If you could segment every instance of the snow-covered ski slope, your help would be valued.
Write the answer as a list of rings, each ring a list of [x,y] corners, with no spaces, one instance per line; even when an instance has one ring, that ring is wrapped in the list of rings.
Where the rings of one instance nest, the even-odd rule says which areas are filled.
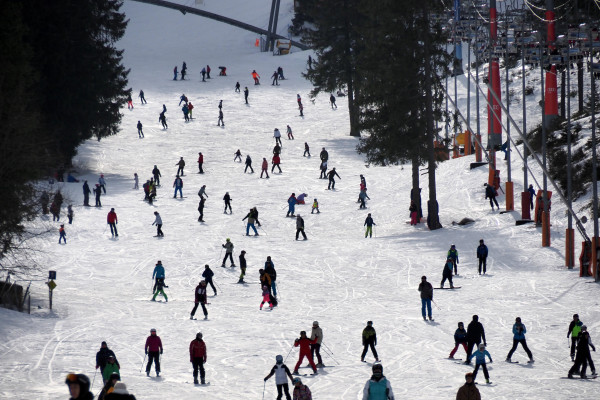
[[[120,360],[122,379],[137,399],[262,399],[263,381],[279,354],[286,356],[299,332],[318,320],[324,332],[324,342],[339,364],[322,352],[326,366],[317,376],[303,378],[317,399],[360,399],[371,368],[360,361],[362,328],[371,319],[378,334],[378,351],[397,399],[453,399],[470,368],[446,359],[454,344],[452,336],[459,320],[468,325],[473,314],[479,314],[494,363],[489,366],[493,386],[478,385],[484,399],[538,399],[597,398],[599,381],[562,381],[571,365],[565,332],[573,314],[578,312],[597,342],[599,329],[598,286],[564,268],[565,207],[555,199],[552,212],[552,248],[541,248],[541,231],[532,225],[514,226],[520,214],[492,212],[483,195],[487,169],[468,170],[473,157],[441,163],[437,175],[442,230],[430,232],[422,224],[415,228],[407,224],[411,182],[410,167],[368,167],[354,150],[357,140],[348,136],[348,116],[344,98],[338,98],[338,110],[332,110],[325,95],[309,101],[310,84],[301,77],[309,53],[297,52],[282,58],[256,52],[254,35],[210,20],[128,1],[123,8],[131,22],[122,43],[134,96],[143,88],[149,104],[124,111],[121,134],[105,140],[85,142],[74,162],[80,175],[93,186],[101,172],[106,176],[108,194],[102,197],[102,209],[82,207],[81,183],[60,185],[75,206],[75,224],[66,226],[68,245],[58,245],[58,224],[46,219],[36,222],[37,228],[51,227],[53,233],[32,243],[41,253],[32,255],[43,271],[53,269],[58,275],[53,312],[38,308],[29,316],[0,308],[0,399],[65,399],[68,395],[64,380],[68,372],[81,372],[94,379],[95,355],[104,339]],[[435,291],[434,323],[422,321],[417,287],[423,274],[439,285],[446,252],[454,242],[460,253],[458,291]],[[259,25],[268,23],[269,1],[205,1],[207,9]],[[209,298],[209,321],[190,321],[194,290],[206,263],[214,269],[219,294]],[[271,255],[278,273],[280,306],[271,311],[257,309],[262,299],[257,272]],[[194,387],[187,346],[200,330],[208,347],[207,387]],[[145,340],[151,328],[156,328],[164,346],[161,379],[141,372]],[[503,363],[512,343],[511,326],[518,315],[522,318],[536,363],[529,365],[520,347],[512,358],[520,364]],[[220,268],[221,245],[228,237],[235,244],[235,263],[242,248],[248,253],[247,285],[238,285],[239,268]],[[271,159],[275,126],[283,132],[282,174],[259,180],[261,159]],[[132,190],[134,171],[145,181],[156,163],[163,175],[156,204],[143,203],[143,190]],[[308,202],[295,210],[305,218],[308,241],[294,241],[295,219],[284,217],[290,193],[308,193]],[[158,259],[166,268],[169,302],[151,302],[152,270]],[[327,182],[319,179],[319,151],[324,146],[329,152],[331,165],[341,174],[334,191],[327,191]],[[244,215],[257,205],[263,226],[258,237],[245,237]],[[474,252],[481,237],[489,246],[488,275],[479,277]],[[187,161],[182,200],[173,198],[172,185],[180,156]],[[370,198],[367,210],[358,210],[359,174],[365,174]],[[184,92],[195,106],[192,123],[184,123],[178,102]],[[203,224],[197,222],[197,190],[205,183],[208,196]],[[105,217],[112,206],[118,214],[119,238],[111,239]],[[235,150],[252,156],[255,174],[243,174],[244,165],[233,161]],[[186,60],[190,81],[172,81],[172,68]],[[377,224],[373,239],[364,239],[363,221],[369,211]],[[161,212],[165,239],[154,238],[153,211]],[[275,88],[267,78],[281,65],[287,79]],[[233,90],[236,81],[250,89],[249,105]],[[222,198],[227,191],[233,199],[233,215],[224,215]],[[157,119],[164,103],[167,107],[169,130],[163,131]],[[517,194],[522,190],[521,164],[515,163],[513,174]],[[206,63],[212,67],[212,79],[202,84],[199,73]],[[217,127],[218,103],[222,98],[226,128]],[[204,153],[206,174],[197,174],[196,156]],[[47,293],[42,281],[34,285],[35,302]],[[274,379],[267,382],[265,398],[276,398]],[[253,86],[250,74],[254,68],[263,77],[261,86]],[[290,20],[291,0],[282,2],[282,18]],[[305,118],[299,118],[295,96],[302,95]],[[310,215],[311,199],[318,197],[321,213]],[[292,369],[299,353],[294,348],[285,363]],[[467,226],[451,225],[466,216],[477,222]],[[136,121],[143,122],[145,139],[137,139]],[[296,140],[286,140],[285,127],[291,125]],[[302,157],[305,141],[310,144],[312,158]],[[228,77],[218,77],[218,65],[227,66]],[[423,202],[427,200],[427,175],[423,175]],[[100,376],[95,375],[94,393],[101,391]],[[498,162],[504,178],[506,167]]]

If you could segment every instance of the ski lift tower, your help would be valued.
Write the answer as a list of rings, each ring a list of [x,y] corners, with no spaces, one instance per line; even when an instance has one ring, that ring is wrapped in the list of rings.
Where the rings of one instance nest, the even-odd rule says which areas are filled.
[[[462,66],[462,38],[456,38],[456,30],[460,25],[460,0],[454,0],[454,54],[454,58],[453,75],[455,76],[464,74]]]
[[[499,172],[496,168],[496,150],[501,148],[502,140],[501,108],[499,104],[501,100],[500,75],[499,68],[499,59],[497,53],[490,51],[489,67],[488,72],[488,79],[491,89],[488,89],[488,141],[487,146],[489,150],[489,171],[488,184],[493,185],[496,190],[500,187],[500,181]],[[497,15],[496,0],[490,0],[490,49],[494,49],[498,42],[497,31]],[[491,95],[492,90],[495,96]]]
[[[549,129],[553,124],[558,115],[557,77],[557,70],[556,65],[551,63],[546,73],[545,100],[544,108],[545,118],[545,128]],[[556,53],[556,40],[555,25],[554,0],[546,0],[546,11],[545,15],[547,26],[548,60],[552,61],[551,55]]]

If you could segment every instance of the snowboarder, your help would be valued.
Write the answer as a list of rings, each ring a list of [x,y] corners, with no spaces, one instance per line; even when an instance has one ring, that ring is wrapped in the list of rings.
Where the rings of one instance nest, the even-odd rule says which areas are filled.
[[[305,356],[313,370],[313,374],[318,374],[316,366],[311,355],[310,345],[317,343],[318,337],[311,340],[307,336],[305,331],[300,331],[300,338],[297,338],[294,343],[294,347],[300,347],[299,357],[298,361],[295,366],[293,374],[299,374],[298,370]]]
[[[139,190],[139,178],[137,173],[134,173],[134,187],[133,189]]]
[[[467,332],[464,328],[463,322],[458,322],[458,327],[454,333],[454,337],[455,345],[449,356],[450,359],[453,359],[455,354],[461,344],[468,355],[467,340]]]
[[[204,173],[203,168],[203,156],[202,152],[199,152],[198,155],[198,163],[199,173],[202,174]]]
[[[142,123],[138,120],[137,126],[138,134],[139,138],[143,138],[144,136],[142,128],[143,128]]]
[[[431,303],[433,299],[433,286],[427,280],[426,276],[422,276],[421,281],[418,287],[418,291],[420,292],[422,307],[421,309],[423,320],[427,321],[426,314],[426,308],[427,310],[427,315],[430,321],[433,321],[432,314],[432,310]]]
[[[103,382],[105,385],[107,381],[109,381],[110,377],[113,373],[120,374],[118,362],[117,364],[114,355],[109,355],[107,359],[107,362],[102,372],[102,376]]]
[[[330,95],[330,100],[331,108],[334,109],[334,108],[337,109],[336,100],[336,99],[332,92]]]
[[[260,177],[262,180],[264,174],[266,173],[267,177],[266,175],[267,180],[269,178],[268,169],[268,163],[266,159],[267,158],[263,158],[263,160],[261,168],[261,173]]]
[[[394,397],[391,385],[389,381],[383,374],[383,367],[380,363],[372,365],[372,377],[367,381],[363,390],[363,400],[394,400]]]
[[[459,389],[456,396],[456,400],[481,400],[481,397],[479,391],[476,386],[474,382],[473,374],[474,373],[470,372],[465,375],[465,384],[461,387]]]
[[[485,333],[483,325],[478,321],[478,315],[473,315],[472,321],[469,324],[467,328],[467,340],[468,344],[467,359],[464,364],[470,364],[470,359],[474,346],[480,344],[483,339],[483,346],[487,345],[485,337]]]
[[[283,362],[283,355],[276,355],[276,363],[273,367],[268,375],[264,379],[265,382],[272,377],[274,374],[276,379],[275,381],[278,393],[277,400],[281,400],[283,396],[283,392],[285,392],[286,400],[290,400],[292,399],[289,392],[288,382],[287,379],[293,380],[293,376],[291,374],[289,369]]]
[[[230,214],[232,214],[231,202],[232,200],[228,192],[227,191],[223,198],[224,204],[224,214],[227,214],[227,210],[229,207]]]
[[[365,188],[360,191],[359,198],[361,203],[359,207],[359,209],[366,209],[366,199],[367,199],[371,200],[369,196],[367,194],[367,189]]]
[[[270,297],[270,292],[269,288],[265,285],[266,286],[262,286],[262,300],[260,304],[259,309],[262,310],[264,304],[267,303],[272,311],[273,307]]]
[[[143,90],[140,90],[138,97],[140,98],[141,102],[141,104],[146,104],[147,102],[145,98],[145,96]]]
[[[152,298],[151,301],[156,301],[156,297],[160,294],[164,297],[166,302],[168,302],[168,297],[164,291],[164,288],[168,288],[164,281],[164,278],[158,278],[155,285],[156,289]]]
[[[221,267],[225,267],[225,263],[227,259],[228,257],[231,263],[231,267],[235,267],[235,266],[232,255],[234,247],[233,243],[230,240],[230,238],[227,238],[225,244],[222,244],[222,247],[226,249],[225,255],[223,259]]]
[[[335,190],[335,181],[334,179],[336,175],[341,181],[341,177],[337,174],[335,167],[328,173],[327,174],[329,180],[328,189],[329,190]]]
[[[59,230],[59,239],[58,244],[61,244],[61,240],[64,240],[64,243],[67,244],[66,236],[66,232],[64,228],[64,225],[61,224]]]
[[[267,259],[264,265],[264,271],[267,275],[268,273],[270,283],[269,286],[269,293],[273,296],[277,296],[277,287],[276,283],[277,275],[276,271],[274,267],[274,263],[272,261],[271,256],[267,256]]]
[[[280,65],[277,70],[277,71],[279,78],[277,79],[281,80],[285,80],[283,72],[283,69]]]
[[[277,71],[274,71],[274,72],[271,77],[273,79],[272,81],[272,85],[277,85],[277,86],[279,85],[278,80],[278,75]]]
[[[118,224],[118,220],[117,215],[114,208],[111,208],[110,212],[107,215],[107,223],[110,227],[112,237],[118,237],[118,234],[116,225]]]
[[[130,93],[129,92],[127,99],[128,109],[131,110],[134,108],[133,103],[133,101]]]
[[[218,122],[218,126],[220,126],[222,125],[222,127],[226,126],[224,124],[223,116],[224,117],[222,110],[219,110]]]
[[[292,193],[290,197],[289,197],[287,201],[288,205],[288,211],[286,215],[286,217],[292,216],[293,217],[294,216],[296,201],[295,193]]]
[[[311,157],[310,153],[310,149],[308,144],[306,141],[304,144],[304,150],[303,157],[306,157],[308,153],[308,157]]]
[[[318,320],[313,322],[310,339],[311,341],[317,338],[317,342],[311,345],[311,355],[314,359],[316,355],[318,362],[316,365],[318,367],[324,367],[320,353],[320,349],[322,342],[323,338],[323,334],[322,330],[319,326]]]
[[[90,193],[92,193],[92,191],[90,189],[90,185],[88,185],[87,181],[83,181],[83,205],[87,207],[91,206],[90,205]],[[49,213],[47,211],[43,213],[45,214]]]
[[[280,144],[278,145],[282,146],[281,138],[281,134],[278,128],[275,128],[274,131],[274,137],[276,141],[276,144]]]
[[[486,187],[485,192],[485,199],[489,199],[492,210],[494,210],[494,202],[496,206],[499,211],[499,206],[497,201],[496,198],[497,194],[496,189],[492,186],[485,183],[484,186]]]
[[[152,328],[151,333],[148,337],[145,344],[145,352],[148,356],[148,362],[146,368],[146,373],[149,377],[151,367],[153,362],[155,366],[156,376],[159,376],[160,372],[160,365],[159,354],[163,354],[163,348],[161,340],[159,336],[157,336],[156,329]]]
[[[156,236],[159,237],[163,237],[164,235],[161,228],[162,228],[162,223],[163,225],[162,219],[160,215],[156,210],[154,213],[155,217],[155,221],[151,224],[154,226],[155,224],[157,228],[157,232]]]
[[[199,282],[198,286],[195,289],[195,304],[191,312],[190,319],[193,320],[197,309],[199,304],[202,308],[205,320],[209,319],[208,318],[208,314],[206,306],[207,302],[207,288],[205,280]]]
[[[571,360],[574,361],[575,359],[575,351],[579,339],[579,335],[581,331],[581,328],[583,325],[582,321],[580,321],[578,314],[574,314],[573,319],[570,324],[568,329],[567,338],[571,337],[571,346],[570,350]]]
[[[258,73],[254,70],[253,70],[251,74],[255,85],[260,85],[260,80],[259,82],[260,77]]]
[[[208,264],[205,265],[205,270],[203,271],[202,276],[207,285],[210,284],[215,296],[217,295],[217,291],[213,282],[213,279],[214,273],[210,268]]]
[[[161,261],[159,260],[155,266],[155,267],[153,271],[152,279],[155,280],[155,281],[152,292],[154,293],[156,290],[158,279],[163,279],[164,281],[165,275],[165,271],[164,266],[163,266]]]
[[[373,325],[373,321],[368,321],[367,326],[363,329],[362,336],[363,351],[361,355],[361,361],[364,361],[365,356],[370,346],[370,348],[377,362],[379,362],[378,355],[375,346],[377,345],[377,341],[376,332],[372,325]]]
[[[443,271],[443,278],[440,285],[440,288],[443,288],[444,286],[445,281],[448,280],[450,284],[450,289],[454,288],[452,278],[452,270],[453,264],[452,259],[448,257],[446,263],[444,264]]]
[[[71,394],[71,400],[93,400],[94,394],[90,392],[90,380],[86,375],[82,374],[73,374],[71,373],[66,376],[65,384],[68,385],[70,396]]]
[[[484,240],[480,239],[479,243],[480,243],[477,249],[478,267],[480,276],[482,273],[482,266],[483,268],[483,273],[485,276],[486,272],[486,262],[488,254],[488,249],[486,245],[484,244]]]
[[[157,167],[157,165],[154,165],[152,172],[154,179],[155,184],[158,186],[160,186],[160,179],[162,175],[161,175],[160,171]]]
[[[312,395],[310,390],[308,386],[304,385],[299,377],[295,377],[292,381],[294,387],[293,394],[293,399],[296,400],[312,400]]]
[[[159,122],[161,122],[163,129],[168,129],[168,126],[166,122],[166,117],[164,112],[159,114]]]
[[[457,265],[459,262],[458,252],[455,245],[453,243],[448,251],[447,256],[448,260],[449,258],[452,262],[454,271],[454,275],[458,275],[457,270]]]
[[[480,367],[483,369],[484,376],[486,380],[486,383],[490,383],[488,370],[486,364],[486,356],[488,357],[491,363],[493,363],[490,353],[485,349],[485,344],[480,344],[478,350],[468,357],[467,361],[470,363],[471,359],[474,358],[476,359],[476,363],[475,368],[473,372],[473,379],[476,380],[477,373]]]
[[[245,283],[243,279],[246,273],[247,262],[246,261],[245,257],[246,251],[242,250],[239,256],[240,268],[241,271],[238,283]]]
[[[235,92],[238,93],[240,93],[240,85],[239,81],[237,82],[236,83],[235,88]]]
[[[179,175],[177,175],[174,181],[173,186],[175,189],[173,198],[177,198],[176,197],[178,191],[180,195],[180,198],[183,198],[182,193],[183,182]]]
[[[245,164],[245,168],[244,172],[245,174],[248,168],[250,168],[251,169],[251,173],[254,173],[252,166],[252,160],[250,156],[248,154],[246,157]]]
[[[234,162],[237,161],[241,163],[242,161],[241,157],[242,155],[240,149],[239,149],[233,154],[235,155],[234,160]]]
[[[253,209],[250,209],[249,213],[241,220],[243,221],[247,219],[246,234],[246,236],[249,236],[249,229],[252,228],[255,234],[255,236],[259,236],[259,235],[254,224],[255,220],[254,213]]]
[[[301,233],[305,241],[306,239],[307,241],[307,237],[304,231],[304,221],[302,217],[301,217],[300,214],[296,215],[296,239],[297,241],[300,233]]]
[[[534,362],[532,354],[527,345],[525,337],[526,329],[525,325],[521,322],[521,318],[517,317],[514,324],[512,329],[513,333],[513,345],[507,356],[506,361],[511,362],[511,358],[519,343],[520,343],[527,354],[529,358],[528,364]]]
[[[185,162],[182,156],[180,159],[175,165],[179,167],[178,168],[176,175],[180,176],[184,176],[184,172]]]
[[[205,342],[203,340],[203,335],[200,331],[196,335],[195,339],[190,342],[189,350],[190,356],[190,361],[193,366],[193,370],[194,384],[198,385],[198,369],[200,372],[200,382],[203,386],[205,383],[205,372],[204,365],[207,360],[207,351]]]
[[[294,140],[294,138],[292,130],[290,126],[288,125],[287,124],[286,130],[288,138],[288,140]]]
[[[203,217],[203,211],[206,199],[203,197],[201,197],[198,207],[199,214],[198,221],[200,222],[204,222]]]
[[[313,214],[316,208],[317,213],[320,213],[319,209],[318,200],[315,198],[314,198],[312,206],[311,214]]]
[[[271,171],[272,173],[274,172],[274,168],[277,167],[281,175],[282,171],[280,167],[280,158],[279,154],[275,154],[272,159],[272,167]]]
[[[67,215],[69,223],[70,224],[72,224],[74,215],[74,212],[72,208],[72,205],[69,204],[67,208]]]
[[[247,87],[245,87],[244,92],[245,104],[249,104],[248,101],[249,91]]]

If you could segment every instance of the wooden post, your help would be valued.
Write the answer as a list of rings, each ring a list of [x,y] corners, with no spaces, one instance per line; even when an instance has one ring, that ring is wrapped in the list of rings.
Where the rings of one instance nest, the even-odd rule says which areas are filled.
[[[531,219],[530,206],[531,206],[530,201],[530,196],[529,192],[525,191],[526,192],[521,192],[521,199],[522,215],[522,219],[525,220],[529,220]]]
[[[574,230],[567,227],[565,237],[565,264],[569,269],[573,269],[574,265]]]
[[[550,225],[549,212],[545,213],[547,212],[542,211],[542,247],[549,247],[550,245]]]
[[[514,186],[512,181],[510,182],[506,182],[505,185],[506,192],[505,195],[505,199],[506,211],[513,211],[514,209]]]

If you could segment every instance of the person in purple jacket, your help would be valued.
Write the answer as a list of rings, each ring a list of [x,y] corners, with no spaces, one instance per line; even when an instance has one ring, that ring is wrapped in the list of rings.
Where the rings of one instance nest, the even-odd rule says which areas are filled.
[[[155,366],[156,376],[158,377],[160,373],[160,358],[159,354],[163,354],[163,348],[161,340],[159,336],[157,336],[156,329],[152,328],[151,333],[148,337],[145,344],[145,352],[148,357],[148,363],[146,369],[146,373],[149,377],[151,366],[154,361]]]

